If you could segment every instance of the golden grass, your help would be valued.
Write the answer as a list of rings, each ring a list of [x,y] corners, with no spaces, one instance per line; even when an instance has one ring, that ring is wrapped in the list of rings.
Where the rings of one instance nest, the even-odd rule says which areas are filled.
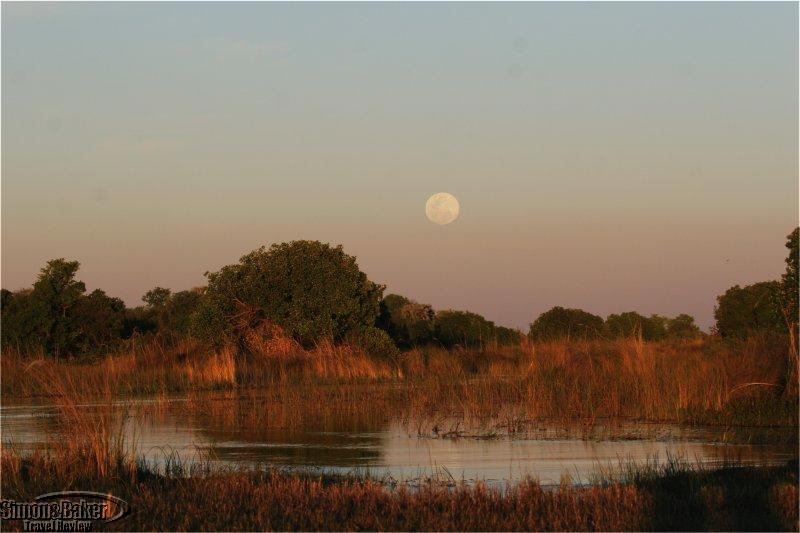
[[[2,393],[7,396],[51,396],[69,388],[100,396],[154,395],[220,389],[244,392],[260,388],[278,402],[303,404],[309,409],[334,409],[364,401],[364,410],[379,405],[413,415],[432,413],[464,417],[569,418],[592,420],[599,418],[630,418],[655,421],[741,425],[797,425],[797,386],[790,381],[796,374],[784,343],[771,338],[751,338],[734,345],[712,340],[651,343],[636,339],[588,342],[552,342],[477,350],[446,350],[435,347],[416,348],[401,355],[397,362],[373,357],[354,347],[323,343],[307,351],[288,339],[274,338],[251,345],[247,353],[228,348],[209,350],[190,340],[171,347],[154,342],[133,343],[128,351],[90,364],[62,362],[42,358],[30,359],[10,351],[2,354]],[[366,399],[355,385],[375,384]]]
[[[3,497],[25,502],[43,493],[87,487],[119,496],[130,504],[131,514],[120,521],[102,525],[105,530],[186,530],[209,531],[223,530],[482,531],[534,531],[763,530],[798,531],[797,472],[792,467],[748,468],[737,467],[706,471],[671,465],[658,469],[634,470],[627,482],[610,481],[586,488],[564,484],[549,490],[531,479],[505,488],[490,488],[483,484],[447,486],[431,483],[414,490],[403,486],[392,489],[370,478],[292,474],[269,470],[218,470],[198,467],[190,471],[179,465],[162,473],[144,465],[119,464],[118,469],[101,473],[62,454],[38,454],[25,458],[4,449],[0,463]],[[21,521],[4,521],[3,530],[21,530]]]
[[[135,461],[135,442],[124,443],[125,418],[112,404],[120,392],[162,395],[174,390],[189,392],[186,408],[223,426],[260,427],[268,420],[283,427],[309,422],[320,428],[319,419],[338,413],[356,423],[392,410],[417,417],[438,413],[465,417],[490,415],[504,420],[510,434],[522,430],[529,417],[580,418],[591,421],[602,415],[696,422],[712,420],[796,424],[797,399],[786,395],[786,356],[781,347],[757,338],[735,347],[711,343],[652,344],[634,340],[599,343],[551,343],[481,351],[418,349],[408,353],[397,363],[374,359],[352,348],[321,345],[308,352],[287,344],[283,350],[239,354],[232,350],[206,351],[191,342],[170,349],[156,344],[137,346],[131,352],[90,364],[71,364],[4,354],[2,360],[3,390],[49,396],[61,413],[48,450],[24,457],[5,446],[0,461],[2,497],[26,501],[45,492],[80,489],[110,492],[130,502],[133,514],[106,527],[125,530],[786,530],[798,530],[796,465],[782,468],[738,468],[716,471],[693,471],[671,467],[655,471],[633,471],[626,482],[610,481],[586,488],[563,485],[551,491],[530,480],[498,490],[479,484],[448,487],[433,484],[414,490],[401,487],[392,490],[372,479],[314,476],[266,471],[215,471],[202,464],[188,470],[178,461],[159,471]],[[215,388],[245,402],[240,412],[197,392]],[[22,524],[8,521],[2,529],[17,530]]]

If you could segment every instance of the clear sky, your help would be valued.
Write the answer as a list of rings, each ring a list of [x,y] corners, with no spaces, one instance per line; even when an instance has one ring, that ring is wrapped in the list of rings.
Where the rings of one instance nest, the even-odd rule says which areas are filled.
[[[798,218],[798,3],[327,4],[184,3],[34,4],[2,3],[2,286],[13,290],[31,284],[45,260],[61,256],[82,262],[81,279],[133,304],[155,284],[180,290],[204,283],[203,273],[233,262],[259,245],[296,239],[315,239],[344,245],[374,282],[437,308],[469,309],[504,325],[524,327],[541,312],[555,305],[582,308],[601,315],[628,310],[671,315],[688,311],[705,327],[711,326],[715,297],[732,285],[777,278],[784,269],[784,240]],[[424,217],[425,199],[439,190],[454,194],[461,202],[461,216],[451,225],[437,226]]]

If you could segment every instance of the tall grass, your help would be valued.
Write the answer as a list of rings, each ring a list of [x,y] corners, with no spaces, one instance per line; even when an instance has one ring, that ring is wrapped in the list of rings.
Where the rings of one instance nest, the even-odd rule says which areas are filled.
[[[145,465],[120,465],[118,469],[101,473],[73,461],[70,456],[38,454],[28,458],[3,450],[1,465],[3,497],[25,502],[42,493],[79,488],[110,493],[129,502],[132,513],[124,519],[102,526],[112,530],[285,530],[542,531],[741,530],[798,531],[796,467],[734,468],[704,471],[673,464],[658,470],[646,469],[626,482],[610,480],[587,488],[565,484],[549,490],[531,479],[502,489],[481,484],[448,486],[432,483],[413,490],[403,486],[392,489],[370,478],[285,473],[268,469],[195,469],[189,472],[179,466],[161,471]],[[5,521],[3,530],[21,530],[21,522]]]
[[[637,339],[589,342],[554,342],[505,347],[446,350],[435,347],[417,348],[404,353],[396,361],[371,356],[357,348],[324,343],[308,351],[287,339],[270,339],[241,352],[228,348],[212,351],[191,340],[169,346],[154,341],[132,344],[128,351],[89,364],[62,362],[41,358],[31,359],[9,350],[2,354],[2,391],[5,397],[53,396],[61,389],[70,387],[88,394],[111,396],[154,395],[224,389],[242,395],[257,387],[277,401],[330,407],[363,401],[368,405],[392,406],[408,414],[436,413],[466,417],[502,416],[512,421],[539,418],[573,418],[591,421],[602,418],[628,418],[653,421],[739,425],[797,425],[798,397],[786,344],[774,339],[759,336],[732,345],[716,340],[650,343]]]
[[[3,393],[48,396],[61,412],[49,449],[24,456],[5,444],[0,461],[0,487],[4,498],[22,501],[59,489],[104,491],[129,501],[133,514],[105,527],[124,530],[748,530],[797,530],[798,467],[734,468],[704,471],[673,463],[661,468],[634,469],[622,480],[610,477],[591,487],[561,486],[551,490],[531,480],[496,490],[482,484],[447,486],[428,484],[418,489],[392,488],[367,478],[304,475],[270,470],[216,469],[206,465],[188,467],[175,458],[161,469],[136,459],[135,442],[124,442],[125,418],[112,406],[119,394],[164,394],[173,390],[188,393],[188,408],[226,423],[258,426],[264,423],[265,402],[279,405],[267,415],[285,425],[344,409],[348,417],[384,416],[390,408],[415,416],[433,413],[465,416],[505,416],[509,429],[523,427],[528,417],[582,418],[591,421],[602,415],[696,422],[723,419],[749,423],[796,424],[797,399],[786,393],[786,351],[766,340],[752,339],[737,346],[703,342],[650,344],[635,340],[594,343],[553,343],[481,350],[415,349],[396,361],[378,360],[353,348],[322,345],[307,351],[287,343],[243,355],[229,349],[210,351],[190,342],[172,348],[149,342],[92,364],[62,363],[5,353],[2,358]],[[261,407],[226,413],[226,405],[193,392],[214,389]],[[3,522],[3,530],[20,529],[20,522]]]

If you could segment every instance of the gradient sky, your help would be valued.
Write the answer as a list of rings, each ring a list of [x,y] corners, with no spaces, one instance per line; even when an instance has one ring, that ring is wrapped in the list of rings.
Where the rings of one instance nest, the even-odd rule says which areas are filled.
[[[798,3],[523,4],[200,4],[36,4],[2,3],[2,287],[15,289],[30,285],[46,260],[60,256],[80,260],[82,280],[132,304],[156,284],[180,290],[204,283],[203,273],[233,262],[257,246],[300,238],[344,244],[370,278],[397,292],[439,308],[470,309],[504,325],[524,327],[541,312],[555,305],[579,307],[601,315],[629,310],[670,315],[688,311],[706,328],[713,323],[714,298],[732,285],[777,278],[784,269],[784,240],[798,218]],[[439,190],[452,193],[461,201],[461,217],[451,225],[437,226],[424,218],[425,199]]]

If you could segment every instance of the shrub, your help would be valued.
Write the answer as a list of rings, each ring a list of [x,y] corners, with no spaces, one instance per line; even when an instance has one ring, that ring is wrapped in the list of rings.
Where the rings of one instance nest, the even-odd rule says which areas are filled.
[[[141,299],[148,305],[142,310],[143,318],[155,323],[159,332],[167,335],[182,336],[188,333],[190,329],[192,315],[198,308],[203,290],[201,287],[190,290],[173,293],[168,289],[160,287],[156,287],[147,292]]]
[[[380,357],[394,360],[399,356],[400,352],[392,339],[387,332],[376,327],[371,327],[353,332],[349,337],[348,341],[364,350],[367,354]]]
[[[782,333],[786,331],[785,323],[780,303],[781,284],[776,281],[766,281],[743,287],[736,285],[717,298],[717,305],[715,309],[716,330],[720,336],[728,338],[743,338],[755,332]]]
[[[281,326],[288,334],[306,347],[326,338],[339,342],[349,333],[374,326],[378,313],[383,286],[372,283],[359,269],[355,258],[344,253],[341,246],[334,247],[315,241],[294,241],[271,246],[268,250],[262,247],[242,257],[238,264],[229,265],[214,273],[207,273],[208,286],[192,320],[192,329],[200,334],[236,335],[237,314],[243,309],[259,318]]]
[[[529,336],[535,340],[554,340],[571,338],[576,339],[595,339],[602,333],[604,322],[602,317],[589,313],[580,309],[570,309],[557,306],[543,313],[530,325]]]
[[[463,311],[446,310],[436,313],[435,335],[437,340],[446,347],[462,346],[467,347],[479,346],[491,342],[494,338],[494,324],[483,317],[474,313]]]
[[[122,335],[125,312],[125,305],[121,299],[107,296],[104,291],[97,289],[87,296],[78,299],[75,306],[73,327],[76,335],[76,351],[80,353],[87,353],[99,350],[108,350],[117,344]]]
[[[42,270],[32,288],[4,295],[4,302],[2,310],[2,341],[15,346],[22,350],[41,350],[45,353],[57,356],[83,354],[95,350],[106,349],[119,340],[122,334],[125,308],[121,300],[109,297],[99,289],[85,296],[85,284],[75,279],[80,264],[76,261],[67,261],[62,258],[50,260]]]
[[[435,313],[430,305],[417,303],[397,294],[389,294],[381,301],[380,312],[376,324],[379,328],[387,332],[398,347],[406,348],[427,343],[433,338]]]
[[[523,333],[516,329],[500,326],[496,326],[494,329],[494,340],[501,345],[512,345],[519,344],[523,338]]]
[[[659,315],[644,316],[636,312],[631,311],[618,314],[612,314],[607,317],[604,328],[605,335],[612,338],[624,338],[641,336],[643,340],[659,340],[666,337],[669,319]]]
[[[701,336],[702,334],[699,328],[695,323],[693,317],[687,314],[678,314],[675,318],[667,320],[666,331],[667,338],[682,339],[695,338]]]
[[[786,261],[786,270],[782,277],[781,286],[783,313],[794,345],[792,349],[796,350],[796,343],[798,332],[798,296],[800,280],[798,276],[798,252],[799,238],[800,228],[795,228],[795,230],[787,236],[786,247],[789,251]]]

